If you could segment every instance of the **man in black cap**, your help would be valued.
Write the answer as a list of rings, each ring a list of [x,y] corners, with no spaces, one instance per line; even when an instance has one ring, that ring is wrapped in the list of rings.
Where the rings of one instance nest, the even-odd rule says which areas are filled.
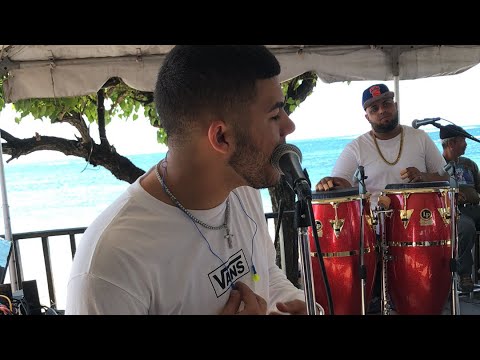
[[[476,235],[476,231],[480,229],[480,208],[479,203],[480,181],[479,170],[477,164],[469,158],[461,156],[465,153],[467,145],[465,138],[473,137],[462,128],[455,125],[448,125],[440,128],[440,137],[443,149],[443,156],[447,162],[452,162],[455,169],[456,179],[459,185],[458,204],[460,213],[460,217],[457,225],[458,233],[458,243],[457,272],[459,280],[458,286],[460,291],[465,292],[472,292],[474,285],[471,276],[473,263],[472,250]]]

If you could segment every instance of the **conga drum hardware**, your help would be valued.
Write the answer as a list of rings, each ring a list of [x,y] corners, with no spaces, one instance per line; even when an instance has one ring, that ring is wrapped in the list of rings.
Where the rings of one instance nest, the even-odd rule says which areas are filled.
[[[319,238],[323,237],[323,230],[322,232],[323,225],[321,221],[317,220],[315,220],[315,222],[317,234]]]
[[[443,188],[441,192],[444,199],[445,207],[441,208],[438,208],[438,212],[439,211],[442,218],[445,223],[445,224],[449,225],[450,224],[451,214],[450,207],[448,206],[449,202],[449,191],[443,191]]]
[[[400,218],[405,229],[406,229],[408,225],[412,214],[414,210],[414,209],[405,209],[399,211]]]
[[[449,225],[451,217],[450,208],[440,208],[436,209],[438,210],[441,216],[441,217],[446,225]]]
[[[378,220],[380,233],[380,240],[378,243],[378,251],[381,261],[382,266],[381,277],[381,311],[383,315],[390,315],[391,311],[391,302],[390,297],[388,293],[388,283],[387,272],[383,270],[387,267],[386,263],[394,258],[390,254],[386,239],[385,226],[385,221],[386,217],[390,218],[394,212],[391,209],[385,210],[382,208],[376,208],[374,212]]]
[[[333,220],[329,220],[330,223],[334,231],[335,236],[338,238],[345,222],[345,219],[339,219],[337,210],[338,208],[338,203],[334,202],[329,203],[331,204],[334,209],[335,215],[335,219]]]
[[[388,280],[388,276],[386,271],[382,271],[381,276],[382,274],[381,281],[381,290],[382,294],[381,299],[381,310],[383,315],[390,315],[392,309],[390,296],[388,292],[389,285]],[[382,268],[386,268],[389,261],[393,260],[393,257],[389,254],[388,247],[385,243],[385,239],[383,239],[381,247],[382,249],[381,255],[382,259]]]
[[[378,220],[377,216],[373,213],[372,209],[369,210],[370,214],[365,214],[365,218],[369,227],[373,227],[377,226],[378,222]]]
[[[357,256],[361,253],[360,252],[359,250],[348,250],[350,251],[332,252],[322,252],[322,257],[325,258],[337,258],[342,257]],[[364,250],[364,254],[370,253],[370,252],[375,250],[370,247],[365,247]],[[318,255],[317,251],[313,251],[309,254],[313,257],[317,257]]]

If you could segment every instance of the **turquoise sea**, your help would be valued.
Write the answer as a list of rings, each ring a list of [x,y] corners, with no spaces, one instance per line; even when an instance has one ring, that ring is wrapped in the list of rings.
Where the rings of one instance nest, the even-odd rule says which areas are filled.
[[[126,182],[118,180],[108,171],[101,167],[93,167],[81,159],[65,155],[63,160],[48,161],[28,163],[4,163],[4,167],[12,231],[13,233],[61,228],[86,226],[128,186]],[[302,167],[306,168],[313,185],[322,177],[330,174],[336,160],[345,145],[358,135],[353,136],[286,141],[299,147],[303,155]],[[126,156],[137,166],[147,170],[162,158],[164,153],[147,154]],[[468,145],[466,155],[480,164],[480,143],[466,139]],[[261,190],[266,213],[271,210],[270,198],[267,190]],[[474,127],[465,127],[473,136],[480,137],[480,126]],[[437,130],[428,133],[441,151]],[[4,233],[2,220],[0,222],[0,233]]]
[[[87,227],[97,215],[130,185],[117,179],[104,168],[91,166],[81,159],[65,156],[62,160],[40,161],[22,163],[13,161],[7,164],[4,160],[4,166],[12,232],[15,233],[75,227]],[[330,174],[337,158],[345,145],[358,135],[343,137],[337,137],[286,141],[299,147],[303,155],[302,167],[307,170],[313,185],[322,177]],[[39,242],[20,245],[25,280],[36,279],[39,284],[40,300],[45,304],[48,300],[48,294],[40,240]],[[68,241],[51,241],[51,254],[53,261],[52,268],[56,274],[55,287],[57,292],[58,308],[62,309],[65,297],[66,283],[71,263],[69,256]],[[147,170],[165,156],[163,152],[148,154],[126,156],[139,167]],[[468,145],[466,155],[480,165],[480,143],[466,139]],[[265,212],[271,212],[270,197],[267,190],[261,190]],[[480,137],[480,126],[464,126],[466,130],[475,137]],[[441,151],[437,128],[428,133]],[[3,214],[0,223],[0,234],[4,234]],[[9,281],[8,274],[5,282]]]

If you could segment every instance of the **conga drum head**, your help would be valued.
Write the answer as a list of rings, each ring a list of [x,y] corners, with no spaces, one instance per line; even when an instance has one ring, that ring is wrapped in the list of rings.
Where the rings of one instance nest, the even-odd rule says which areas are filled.
[[[341,189],[331,190],[327,191],[323,191],[313,192],[312,195],[312,201],[336,198],[341,198],[353,196],[357,196],[359,195],[359,191],[358,187],[351,187],[353,188]]]
[[[358,188],[349,188],[328,191],[312,192],[312,206],[314,214],[315,224],[314,232],[316,231],[332,297],[334,314],[362,314],[362,298],[360,273],[360,241],[361,231],[360,202],[361,198]],[[375,249],[375,238],[370,215],[370,204],[365,199],[363,210],[363,220],[364,224],[363,235],[363,248],[364,264],[367,271],[365,292],[367,303],[370,301],[376,268],[377,256]],[[322,305],[327,315],[329,312],[326,291],[323,275],[320,266],[318,252],[311,226],[308,230],[310,244],[313,278],[316,301]]]
[[[437,181],[433,182],[429,182],[407,183],[389,184],[384,188],[387,190],[392,189],[396,189],[400,190],[407,189],[429,188],[449,187],[449,182],[445,181]]]
[[[388,184],[382,194],[390,198],[391,202],[390,207],[391,213],[385,217],[385,234],[389,257],[386,264],[388,291],[394,306],[399,314],[441,314],[448,298],[451,281],[450,261],[451,257],[451,242],[449,182],[431,182],[400,184]]]

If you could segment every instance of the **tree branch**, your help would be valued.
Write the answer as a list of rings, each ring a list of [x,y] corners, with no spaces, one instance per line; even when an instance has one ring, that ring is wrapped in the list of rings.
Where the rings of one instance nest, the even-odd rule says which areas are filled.
[[[12,160],[31,153],[42,150],[49,150],[61,152],[66,155],[70,155],[83,158],[89,163],[95,166],[103,166],[113,174],[117,179],[133,183],[137,178],[145,173],[145,171],[137,167],[127,158],[111,151],[110,147],[105,147],[98,145],[93,142],[87,143],[80,141],[48,136],[36,136],[31,138],[21,139],[17,138],[6,132],[1,130],[1,137],[8,142],[2,144],[3,152],[11,156],[7,163]]]
[[[300,101],[300,103],[304,101],[312,91],[314,87],[315,82],[318,77],[315,72],[310,71],[300,75],[289,82],[287,90],[286,98],[292,98]],[[287,103],[284,108],[288,115],[290,115],[290,111]],[[298,81],[302,80],[302,82],[296,89],[295,87]]]
[[[72,155],[86,158],[88,156],[88,152],[84,149],[82,149],[81,143],[77,140],[69,140],[61,138],[48,136],[38,136],[24,139],[20,139],[9,135],[7,140],[7,138],[2,130],[2,136],[7,142],[2,145],[3,152],[11,156],[7,163],[24,155],[27,155],[33,152],[43,150],[50,150],[59,151],[67,155]]]
[[[51,119],[52,124],[53,123],[62,122],[68,123],[73,126],[78,130],[83,141],[83,143],[88,143],[92,142],[92,139],[89,133],[89,128],[88,128],[86,123],[78,112],[73,112],[75,113],[67,114],[62,118]]]
[[[1,134],[1,138],[5,139],[7,142],[11,142],[17,140],[19,140],[18,139],[2,129],[0,129]]]
[[[100,142],[102,146],[109,147],[109,142],[106,135],[105,118],[104,94],[104,90],[100,89],[97,93],[97,113],[99,132]]]
[[[132,95],[132,99],[141,103],[144,105],[147,105],[153,102],[154,100],[153,92],[142,92],[138,91],[137,94],[142,96],[145,98],[143,99],[142,99],[134,95]]]
[[[113,77],[109,79],[108,79],[102,87],[103,88],[105,89],[110,87],[114,87],[124,82],[119,78],[117,77]]]

